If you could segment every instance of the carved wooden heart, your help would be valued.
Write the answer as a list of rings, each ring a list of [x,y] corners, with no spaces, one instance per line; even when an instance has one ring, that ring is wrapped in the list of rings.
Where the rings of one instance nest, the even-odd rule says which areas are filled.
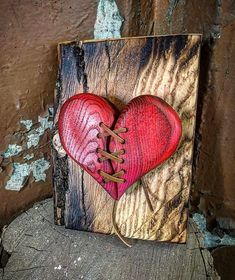
[[[85,170],[115,199],[119,199],[130,186],[141,177],[158,166],[172,155],[177,148],[181,135],[181,122],[176,112],[165,102],[156,96],[146,95],[139,96],[130,101],[120,114],[104,99],[93,94],[84,93],[76,95],[66,101],[61,108],[59,119],[59,133],[62,144],[68,155],[80,165]]]

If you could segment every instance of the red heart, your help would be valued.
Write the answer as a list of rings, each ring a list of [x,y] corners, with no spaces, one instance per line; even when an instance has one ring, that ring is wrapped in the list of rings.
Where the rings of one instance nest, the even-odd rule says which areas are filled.
[[[102,98],[93,94],[84,93],[76,95],[66,101],[61,109],[59,119],[59,133],[62,144],[68,155],[80,165],[84,169],[115,199],[119,199],[130,186],[141,177],[159,165],[173,154],[177,147],[181,137],[181,122],[176,112],[168,104],[158,97],[150,95],[145,95],[139,96],[130,101],[123,111],[119,115],[111,105]],[[118,142],[116,138],[111,137],[97,138],[97,135],[104,132],[101,123],[112,129],[126,128],[127,132],[122,132],[118,134],[126,142],[122,143]],[[117,151],[124,151],[126,152],[118,157],[123,159],[123,162],[117,162],[112,160],[99,161],[100,156],[97,152],[97,148],[107,151],[111,153]],[[120,177],[126,181],[117,183],[111,181],[105,182],[99,171],[101,170],[109,174],[117,173],[122,170],[126,172]]]

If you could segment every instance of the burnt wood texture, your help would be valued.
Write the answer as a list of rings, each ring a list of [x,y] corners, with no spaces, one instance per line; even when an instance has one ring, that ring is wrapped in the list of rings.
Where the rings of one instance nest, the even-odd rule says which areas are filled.
[[[114,104],[116,108],[120,111],[135,97],[146,94],[158,96],[174,108],[182,121],[182,137],[178,148],[174,155],[157,168],[148,173],[130,187],[117,203],[115,218],[119,231],[123,236],[141,239],[177,242],[186,242],[187,206],[191,181],[192,161],[192,156],[196,109],[196,102],[198,79],[198,64],[201,35],[189,35],[126,38],[111,40],[68,42],[59,45],[59,59],[60,63],[55,98],[54,138],[58,132],[58,120],[61,107],[66,100],[78,93],[85,93],[90,92],[103,97]],[[114,202],[111,196],[86,172],[71,158],[58,152],[54,147],[53,151],[54,163],[55,222],[64,225],[68,228],[98,232],[110,234],[114,232],[111,216]],[[143,184],[146,186],[154,211],[150,210],[147,203]],[[141,116],[136,112],[136,121],[141,121]],[[142,162],[142,156],[138,156],[138,161]]]

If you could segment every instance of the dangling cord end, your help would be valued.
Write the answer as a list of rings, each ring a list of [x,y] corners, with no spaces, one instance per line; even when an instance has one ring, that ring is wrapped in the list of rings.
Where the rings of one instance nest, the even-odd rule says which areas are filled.
[[[130,248],[132,247],[132,244],[127,241],[121,234],[119,231],[119,230],[116,223],[116,215],[117,201],[115,200],[114,202],[112,214],[112,222],[114,230],[117,235],[124,244]]]
[[[151,212],[154,212],[154,209],[150,199],[149,194],[148,188],[144,180],[142,178],[142,184],[144,192],[148,206]]]

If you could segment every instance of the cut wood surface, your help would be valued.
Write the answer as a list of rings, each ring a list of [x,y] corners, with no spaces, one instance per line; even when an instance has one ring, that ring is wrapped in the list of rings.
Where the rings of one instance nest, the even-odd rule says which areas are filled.
[[[198,78],[198,63],[200,44],[200,35],[180,35],[176,36],[147,37],[112,40],[75,42],[59,44],[59,53],[60,65],[56,91],[55,106],[55,135],[57,131],[57,123],[61,106],[67,99],[77,93],[90,92],[106,98],[110,101],[120,110],[134,97],[145,94],[151,94],[160,97],[173,107],[180,117],[183,125],[183,132],[181,142],[177,151],[167,162],[149,173],[136,183],[132,190],[122,196],[118,203],[116,213],[116,223],[122,235],[133,238],[164,241],[185,242],[186,237],[187,206],[191,181],[192,159],[192,154],[196,109],[196,102]],[[85,172],[69,157],[61,157],[54,148],[55,219],[57,224],[64,224],[67,228],[105,233],[114,233],[111,217],[113,206],[113,200],[92,177]],[[153,214],[148,207],[142,184],[143,180],[147,186],[154,209]]]
[[[15,219],[4,231],[2,238],[4,249],[11,254],[2,277],[3,280],[76,280],[80,279],[87,280],[158,280],[156,279],[186,280],[190,279],[195,280],[220,279],[219,278],[213,267],[213,260],[208,250],[200,248],[201,237],[193,221],[190,220],[188,244],[172,244],[151,242],[134,240],[132,248],[128,248],[115,236],[111,236],[85,232],[72,231],[59,226],[54,225],[53,216],[53,204],[52,200],[46,200],[41,203],[37,204],[32,208]]]

